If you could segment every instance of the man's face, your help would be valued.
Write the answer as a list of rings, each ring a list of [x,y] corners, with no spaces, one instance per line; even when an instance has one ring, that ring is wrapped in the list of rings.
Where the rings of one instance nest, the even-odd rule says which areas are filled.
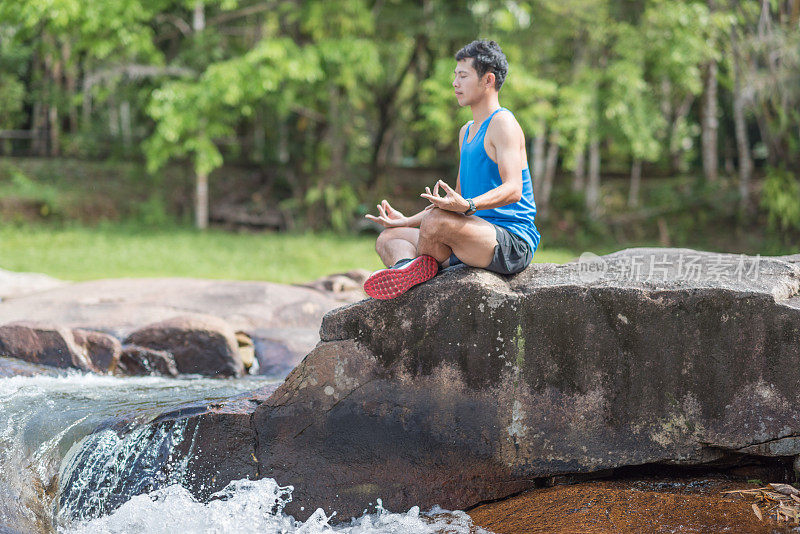
[[[458,61],[454,73],[454,78],[453,85],[456,97],[460,106],[467,106],[479,102],[482,98],[487,90],[486,83],[490,73],[486,73],[483,77],[479,79],[477,72],[472,65],[473,58],[466,58]]]

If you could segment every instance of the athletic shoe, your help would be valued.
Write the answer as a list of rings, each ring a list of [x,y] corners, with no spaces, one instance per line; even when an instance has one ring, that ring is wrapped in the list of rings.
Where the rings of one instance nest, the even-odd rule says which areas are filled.
[[[399,262],[390,268],[379,270],[372,274],[364,283],[364,289],[368,296],[381,300],[392,299],[404,293],[414,286],[431,279],[437,274],[439,267],[438,263],[432,256],[422,255],[404,263]]]

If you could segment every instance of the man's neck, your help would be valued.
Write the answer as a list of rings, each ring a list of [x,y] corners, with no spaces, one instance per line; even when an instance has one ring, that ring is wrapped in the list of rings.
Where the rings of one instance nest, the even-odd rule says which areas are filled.
[[[476,124],[481,123],[500,107],[498,95],[493,95],[483,100],[479,103],[470,106],[473,115],[473,119]]]

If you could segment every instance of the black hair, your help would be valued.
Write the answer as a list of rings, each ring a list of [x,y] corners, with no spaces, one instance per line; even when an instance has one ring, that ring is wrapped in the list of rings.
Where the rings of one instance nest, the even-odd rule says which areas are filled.
[[[473,58],[472,64],[476,71],[480,79],[488,72],[492,72],[495,76],[495,89],[499,91],[508,73],[508,62],[498,43],[494,41],[476,40],[461,48],[455,55],[456,62],[468,58]]]

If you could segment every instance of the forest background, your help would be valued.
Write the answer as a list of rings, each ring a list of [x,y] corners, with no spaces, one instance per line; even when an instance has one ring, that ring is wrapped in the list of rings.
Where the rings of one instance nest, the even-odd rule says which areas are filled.
[[[363,218],[384,197],[409,213],[425,207],[418,193],[441,178],[455,185],[459,127],[472,118],[468,108],[459,108],[451,88],[456,51],[477,37],[499,41],[511,66],[500,96],[501,104],[514,112],[526,135],[543,250],[563,250],[565,259],[583,250],[610,251],[636,245],[677,246],[751,254],[796,254],[800,238],[800,0],[473,0],[469,1],[399,0],[91,0],[8,0],[0,8],[0,267],[22,269],[42,258],[21,253],[23,247],[52,247],[70,231],[77,232],[67,249],[98,234],[192,234],[211,225],[219,237],[233,230],[293,236],[328,255],[374,239],[374,230]]]

